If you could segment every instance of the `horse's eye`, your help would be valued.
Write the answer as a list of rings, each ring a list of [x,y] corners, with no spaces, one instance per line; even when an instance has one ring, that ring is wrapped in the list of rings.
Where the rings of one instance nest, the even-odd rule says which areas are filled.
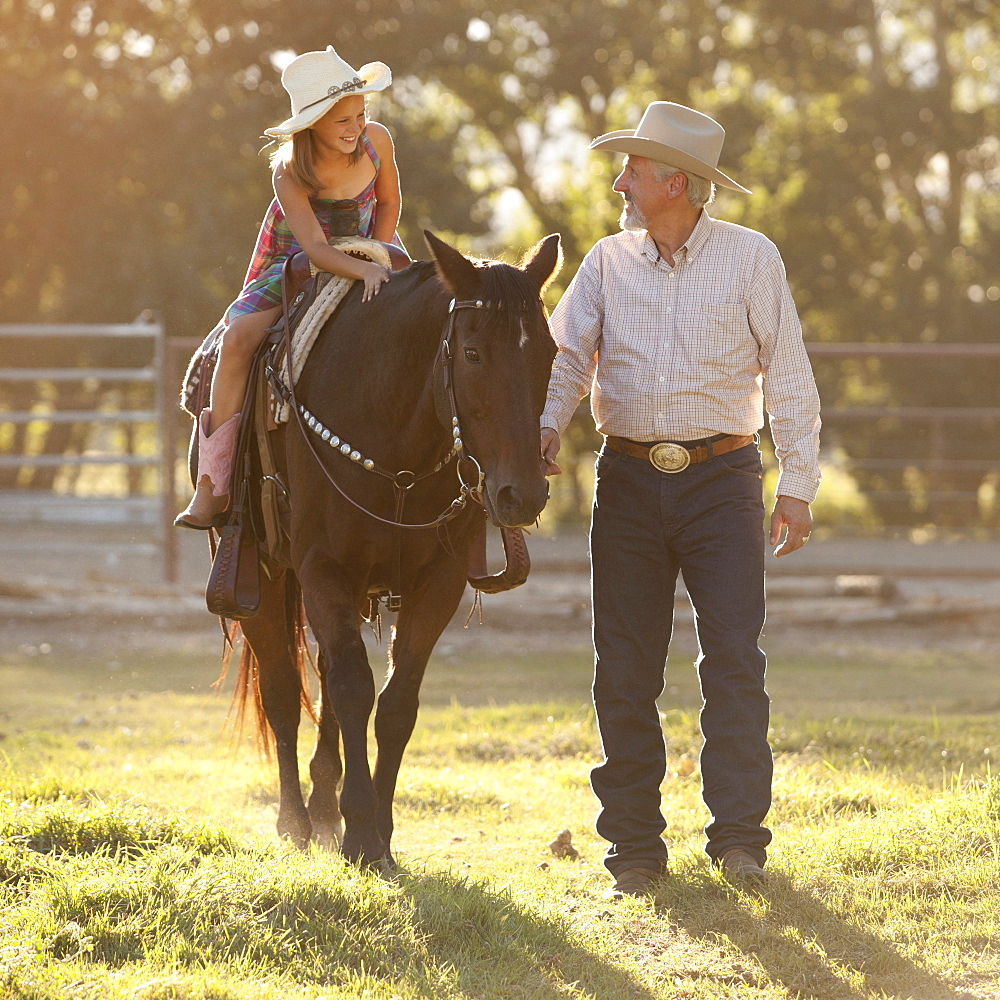
[[[470,348],[466,348],[464,352],[467,362],[474,364],[479,364],[481,360],[479,353],[474,349]]]

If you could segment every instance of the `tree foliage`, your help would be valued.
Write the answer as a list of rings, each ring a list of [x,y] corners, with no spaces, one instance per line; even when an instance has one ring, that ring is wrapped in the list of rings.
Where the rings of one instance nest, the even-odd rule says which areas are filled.
[[[668,98],[714,115],[728,129],[722,167],[755,190],[749,199],[721,192],[716,213],[766,232],[781,248],[809,340],[964,342],[995,340],[1000,299],[996,265],[1000,243],[1000,9],[992,0],[835,0],[811,4],[782,0],[578,0],[532,5],[503,0],[360,0],[351,6],[269,0],[0,0],[0,93],[11,125],[0,153],[5,255],[0,263],[0,302],[5,320],[122,321],[148,308],[162,315],[172,333],[195,336],[208,329],[239,287],[270,188],[261,130],[285,116],[288,102],[277,80],[282,55],[332,43],[354,65],[378,58],[393,67],[394,87],[373,101],[373,112],[395,135],[405,197],[402,233],[412,252],[423,254],[421,229],[432,228],[483,254],[518,250],[547,232],[561,231],[567,258],[563,286],[595,239],[616,229],[615,157],[585,152],[591,136],[634,124],[648,100]],[[965,363],[906,364],[865,362],[817,364],[825,405],[995,405],[996,370]],[[982,462],[990,426],[948,425],[933,442],[926,427],[887,420],[869,425],[828,423],[827,438],[856,460],[916,457],[934,446],[951,458]],[[857,466],[854,470],[888,520],[924,517],[919,496],[946,489],[965,490],[966,503],[957,520],[979,517],[972,492],[984,483],[984,468],[939,469],[933,482],[918,469]]]

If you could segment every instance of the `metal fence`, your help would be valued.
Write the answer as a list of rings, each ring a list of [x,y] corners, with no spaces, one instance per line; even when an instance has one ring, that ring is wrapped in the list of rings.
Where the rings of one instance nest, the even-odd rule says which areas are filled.
[[[0,493],[0,520],[9,526],[29,520],[76,522],[83,524],[142,524],[150,541],[134,543],[123,536],[122,545],[144,544],[161,565],[163,578],[173,582],[178,576],[178,532],[171,526],[176,506],[176,471],[182,459],[182,435],[177,398],[182,366],[194,346],[191,340],[166,337],[160,323],[138,323],[114,325],[0,325],[0,441],[0,479],[7,479]],[[923,451],[889,457],[847,458],[847,470],[888,472],[914,466],[929,472],[962,471],[983,475],[999,466],[993,459],[949,457],[946,430],[954,425],[1000,424],[1000,407],[962,406],[934,407],[910,405],[895,407],[824,407],[823,416],[827,443],[848,432],[851,425],[890,418],[925,428]],[[956,360],[989,363],[1000,361],[1000,344],[828,344],[808,344],[809,355],[818,363],[858,358]],[[73,493],[18,488],[16,476],[84,466],[122,466],[128,471],[124,495],[84,497]],[[35,423],[51,430],[54,425],[72,425],[78,429],[78,446],[55,453],[37,448],[42,436],[24,433]],[[144,428],[145,453],[111,445],[113,436],[98,430],[109,427]],[[111,386],[127,389],[119,398],[143,398],[143,405],[131,409],[114,402]],[[154,468],[153,485],[132,473],[145,468]],[[585,488],[578,493],[582,517],[590,501]],[[87,386],[86,393],[62,392],[59,387]],[[6,545],[16,544],[16,532],[4,530]],[[34,364],[33,359],[54,357],[59,363]],[[87,405],[61,406],[71,396]],[[132,441],[128,433],[118,439]]]
[[[992,433],[987,440],[996,442],[1000,421],[1000,406],[904,406],[861,406],[823,407],[824,445],[828,446],[844,438],[850,425],[892,420],[912,430],[909,451],[891,456],[861,457],[849,453],[844,465],[848,472],[898,474],[907,469],[915,469],[925,474],[931,486],[923,492],[930,520],[945,505],[959,497],[972,498],[978,490],[934,488],[942,473],[965,473],[968,481],[983,480],[991,472],[1000,472],[996,449],[980,448],[981,457],[954,457],[949,443],[955,427],[989,426]],[[907,363],[915,360],[976,363],[995,366],[995,379],[1000,379],[1000,344],[838,343],[811,343],[806,346],[815,368],[817,362],[875,358],[891,363]],[[912,497],[911,492],[902,489],[894,491],[880,490],[878,495],[904,503]]]
[[[122,546],[145,546],[151,556],[161,556],[167,548],[162,529],[171,502],[162,487],[172,476],[173,457],[163,446],[166,424],[173,419],[164,387],[166,340],[161,323],[143,321],[129,324],[0,324],[0,419],[5,446],[0,455],[0,519],[5,523],[4,544],[9,548],[19,543],[16,525],[30,522],[56,524],[150,525],[155,529],[153,542],[121,541]],[[77,490],[60,488],[59,477],[102,466],[125,468],[124,482],[114,495],[81,495]],[[151,489],[138,473],[145,468],[154,469],[155,486]],[[83,533],[78,539],[59,542],[64,547],[87,546]],[[146,446],[145,451],[135,448],[140,438]]]

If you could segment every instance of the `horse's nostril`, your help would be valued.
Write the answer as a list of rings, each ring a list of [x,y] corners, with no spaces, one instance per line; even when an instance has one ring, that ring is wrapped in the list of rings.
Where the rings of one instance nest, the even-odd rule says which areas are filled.
[[[538,490],[524,489],[511,484],[506,484],[498,489],[492,496],[493,513],[499,522],[509,527],[527,525],[535,521],[547,502],[547,483],[543,483]]]
[[[516,489],[510,485],[505,485],[498,490],[496,499],[498,507],[504,510],[512,510],[517,508],[521,504],[521,499]]]

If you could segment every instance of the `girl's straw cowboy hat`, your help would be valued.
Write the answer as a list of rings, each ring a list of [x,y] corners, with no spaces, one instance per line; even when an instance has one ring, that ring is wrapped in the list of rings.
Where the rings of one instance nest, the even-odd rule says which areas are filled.
[[[603,149],[642,156],[710,180],[723,187],[749,194],[750,191],[727,176],[717,166],[725,135],[723,127],[706,115],[681,105],[660,101],[649,104],[636,130],[613,131],[591,141],[589,149]]]
[[[391,84],[391,70],[382,62],[372,62],[356,70],[340,57],[331,45],[324,51],[307,52],[292,60],[283,71],[281,81],[291,98],[292,115],[279,125],[265,130],[265,135],[277,138],[289,136],[314,124],[339,100],[347,96],[382,91]]]

